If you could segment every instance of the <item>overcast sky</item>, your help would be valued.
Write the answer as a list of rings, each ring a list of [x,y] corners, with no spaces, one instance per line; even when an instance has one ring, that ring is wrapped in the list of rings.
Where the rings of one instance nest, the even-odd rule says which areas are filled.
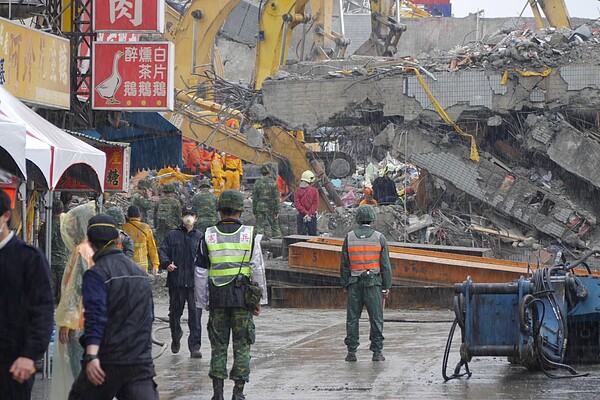
[[[475,12],[479,9],[485,10],[484,16],[489,18],[494,17],[504,17],[517,16],[521,13],[528,0],[451,0],[452,6],[452,11],[455,17],[464,17],[470,12]],[[596,18],[600,17],[600,1],[594,0],[565,0],[567,8],[571,17],[575,17]],[[533,16],[528,6],[523,14],[525,16]]]

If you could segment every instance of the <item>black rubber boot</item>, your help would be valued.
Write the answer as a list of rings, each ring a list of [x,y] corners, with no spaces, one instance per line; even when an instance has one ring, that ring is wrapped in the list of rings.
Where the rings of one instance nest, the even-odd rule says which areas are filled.
[[[244,400],[246,399],[244,394],[243,393],[245,382],[246,381],[240,380],[236,380],[234,385],[233,392],[232,400]]]
[[[213,396],[210,400],[224,400],[224,380],[222,379],[213,379],[212,384],[213,382],[213,392],[214,392]]]
[[[350,362],[355,362],[357,361],[357,357],[355,352],[353,352],[349,351],[345,358],[345,361]]]

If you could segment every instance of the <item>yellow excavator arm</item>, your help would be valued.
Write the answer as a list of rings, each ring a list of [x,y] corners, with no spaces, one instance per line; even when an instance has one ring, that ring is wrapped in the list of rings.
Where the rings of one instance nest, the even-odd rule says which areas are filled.
[[[182,12],[167,5],[166,18],[166,27],[164,37],[175,44],[176,70],[176,109],[172,112],[167,112],[162,115],[181,130],[184,136],[224,151],[256,165],[260,165],[266,162],[288,162],[295,180],[286,183],[293,189],[302,173],[307,170],[313,170],[318,175],[323,175],[323,171],[313,158],[313,153],[290,132],[278,127],[263,127],[248,120],[241,111],[232,109],[201,97],[204,94],[199,92],[201,85],[206,79],[205,72],[213,69],[213,48],[216,35],[227,17],[238,4],[240,0],[195,0]],[[261,25],[269,28],[266,38],[257,49],[257,59],[263,60],[271,72],[263,76],[261,82],[280,67],[275,61],[287,57],[292,28],[302,21],[308,20],[308,16],[303,13],[307,1],[287,1],[272,0],[266,4],[270,12],[262,15]],[[245,133],[227,126],[225,122],[233,117],[241,124],[245,124]],[[322,196],[320,210],[331,210],[331,206],[326,196]],[[341,200],[335,191],[328,188],[334,201],[341,204]],[[278,28],[273,28],[273,24],[278,24]],[[270,48],[273,52],[267,57]],[[329,180],[323,177],[324,183]]]
[[[310,0],[310,6],[312,18],[312,25],[314,33],[314,47],[313,52],[309,56],[309,61],[318,61],[332,59],[343,59],[348,45],[351,41],[342,34],[336,32],[332,30],[333,12],[333,0]],[[332,49],[328,46],[329,42],[333,42],[334,48]],[[300,58],[303,59],[303,51]]]
[[[195,88],[206,79],[205,72],[213,69],[213,53],[214,42],[218,32],[231,12],[239,4],[240,0],[196,0],[189,3],[189,7],[183,14],[169,5],[166,5],[164,38],[175,44],[175,87]]]
[[[293,28],[299,24],[308,22],[310,19],[309,15],[305,14],[305,10],[308,0],[269,0],[264,3],[263,8],[258,12],[260,13],[256,47],[256,54],[255,71],[253,83],[255,89],[261,89],[263,83],[266,78],[274,74],[285,63],[290,45],[291,39],[291,35]]]
[[[542,11],[551,26],[556,28],[565,27],[571,28],[569,13],[563,0],[528,0],[538,27],[540,29],[544,28],[544,23],[542,17]]]
[[[394,18],[395,0],[370,0],[371,16],[371,35],[369,39],[354,52],[358,55],[379,56],[391,57],[396,53],[398,43],[403,32],[406,31],[406,26],[397,22]]]

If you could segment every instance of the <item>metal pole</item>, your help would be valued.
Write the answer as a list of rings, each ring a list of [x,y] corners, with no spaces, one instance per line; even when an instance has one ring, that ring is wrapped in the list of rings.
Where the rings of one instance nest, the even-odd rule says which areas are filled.
[[[344,13],[343,0],[339,0],[339,13],[340,25],[340,29],[341,35],[345,37],[345,30]]]
[[[400,0],[396,0],[395,2],[396,8],[396,19],[397,23],[400,23]]]
[[[280,67],[284,64],[284,60],[285,48],[287,39],[288,29],[287,30],[288,24],[288,20],[286,19],[284,20],[283,31],[283,37],[280,50],[279,67]]]
[[[52,233],[52,218],[53,198],[53,194],[49,189],[45,195],[45,227],[44,225],[46,238],[45,245],[45,255],[49,262],[51,268],[53,267],[50,263],[52,251],[52,239],[51,241]],[[50,358],[47,350],[44,355],[44,367],[42,371],[42,378],[44,379],[50,376]],[[55,346],[56,344],[57,336],[55,332]],[[60,282],[57,283],[60,285]]]
[[[23,241],[27,241],[26,223],[27,221],[26,215],[27,211],[27,189],[26,187],[27,183],[23,181],[19,187],[18,191],[21,209],[21,237]]]

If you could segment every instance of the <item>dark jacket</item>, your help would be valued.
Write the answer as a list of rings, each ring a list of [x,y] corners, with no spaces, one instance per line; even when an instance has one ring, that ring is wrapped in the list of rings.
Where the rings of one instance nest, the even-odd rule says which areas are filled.
[[[178,228],[170,231],[166,236],[159,249],[160,268],[165,270],[172,261],[177,267],[174,271],[168,273],[167,282],[166,286],[171,287],[181,287],[194,288],[194,263],[201,234],[198,230],[192,229],[189,233],[183,225]]]
[[[81,340],[84,347],[91,344],[99,344],[99,357],[102,364],[125,365],[132,365],[152,363],[151,347],[152,349],[151,332],[153,320],[153,303],[151,287],[146,273],[114,245],[94,255],[95,265],[85,272],[82,286],[85,323],[85,330]]]
[[[211,308],[246,308],[244,296],[244,283],[248,283],[248,280],[243,281],[244,277],[241,281],[235,280],[228,284],[223,286],[215,286],[209,278],[209,303]],[[208,249],[203,233],[198,248],[198,254],[196,258],[196,264],[201,267],[206,268],[211,265],[208,256]],[[230,220],[220,221],[216,226],[218,230],[224,233],[232,233],[237,231],[242,224],[239,220],[228,219]],[[252,248],[254,249],[255,236],[252,241]],[[249,257],[252,258],[252,252]]]
[[[398,199],[398,195],[395,183],[394,181],[386,176],[382,177],[379,177],[374,180],[373,185],[374,198],[379,205],[391,204],[395,204]]]
[[[34,360],[39,359],[47,348],[53,328],[53,303],[50,283],[49,266],[47,260],[40,250],[27,244],[19,239],[14,235],[0,251],[0,339],[0,359],[4,360],[17,358],[22,356]]]

